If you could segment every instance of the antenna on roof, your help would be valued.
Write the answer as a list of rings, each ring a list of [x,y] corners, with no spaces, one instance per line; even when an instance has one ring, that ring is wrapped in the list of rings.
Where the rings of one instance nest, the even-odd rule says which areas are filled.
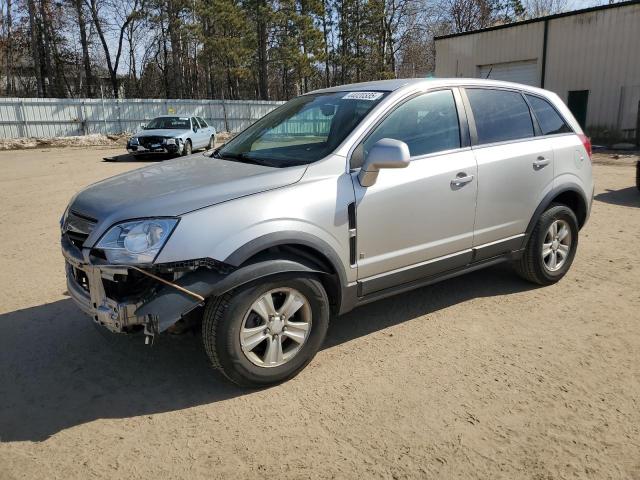
[[[485,78],[486,79],[488,79],[492,71],[493,66],[492,68],[491,66]]]

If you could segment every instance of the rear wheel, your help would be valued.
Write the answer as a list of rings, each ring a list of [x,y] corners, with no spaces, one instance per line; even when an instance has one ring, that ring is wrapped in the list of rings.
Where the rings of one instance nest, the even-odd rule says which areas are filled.
[[[532,232],[522,257],[515,266],[519,275],[529,281],[542,285],[549,285],[557,282],[567,273],[573,261],[578,246],[578,223],[574,212],[565,205],[554,204],[549,207],[540,217]]]
[[[213,366],[232,382],[244,387],[260,387],[279,383],[293,377],[311,361],[323,343],[329,323],[329,302],[322,284],[313,276],[294,276],[285,273],[263,281],[243,286],[231,292],[209,300],[203,316],[203,340],[206,352]]]
[[[215,144],[215,135],[212,135],[209,140],[209,142],[207,146],[207,150],[210,150],[214,148]]]

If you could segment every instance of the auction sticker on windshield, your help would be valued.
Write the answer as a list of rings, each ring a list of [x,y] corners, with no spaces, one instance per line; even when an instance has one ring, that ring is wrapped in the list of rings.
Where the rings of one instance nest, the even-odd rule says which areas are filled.
[[[347,100],[364,100],[373,101],[377,100],[383,96],[383,92],[351,92],[342,97],[342,99]]]

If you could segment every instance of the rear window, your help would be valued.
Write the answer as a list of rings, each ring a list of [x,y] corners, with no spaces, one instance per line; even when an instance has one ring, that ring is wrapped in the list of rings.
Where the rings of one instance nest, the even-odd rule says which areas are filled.
[[[547,135],[571,132],[572,131],[550,103],[539,97],[528,95],[526,95],[539,125],[543,135]]]
[[[467,94],[475,121],[479,144],[485,144],[534,137],[533,125],[528,105],[520,93],[511,91],[482,89],[466,89]]]

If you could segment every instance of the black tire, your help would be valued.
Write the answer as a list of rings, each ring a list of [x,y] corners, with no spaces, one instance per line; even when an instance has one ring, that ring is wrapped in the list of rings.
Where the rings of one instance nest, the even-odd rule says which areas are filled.
[[[515,266],[517,273],[526,280],[541,285],[550,285],[559,281],[567,272],[571,266],[577,249],[579,228],[577,219],[573,211],[565,205],[557,204],[552,204],[539,218],[530,236],[522,256]],[[568,254],[564,263],[558,270],[552,271],[546,266],[542,256],[543,244],[549,228],[557,220],[562,220],[568,224],[571,236],[571,241]]]
[[[636,186],[639,191],[640,191],[640,159],[636,164]]]
[[[310,275],[305,276],[288,274],[281,274],[236,289],[219,297],[208,299],[203,317],[202,332],[204,347],[213,367],[234,383],[243,387],[257,388],[281,383],[297,375],[313,358],[323,344],[329,323],[329,301],[325,290],[318,279]],[[243,352],[240,342],[240,333],[245,316],[254,302],[267,292],[280,288],[291,288],[302,294],[308,301],[312,317],[311,326],[307,337],[299,351],[289,360],[282,365],[270,367],[258,366],[251,362]]]
[[[192,153],[192,145],[191,140],[187,139],[184,144],[182,152],[183,157],[184,156],[191,155]]]
[[[214,148],[215,144],[215,135],[212,135],[210,138],[209,142],[207,146],[206,150],[211,150]]]

